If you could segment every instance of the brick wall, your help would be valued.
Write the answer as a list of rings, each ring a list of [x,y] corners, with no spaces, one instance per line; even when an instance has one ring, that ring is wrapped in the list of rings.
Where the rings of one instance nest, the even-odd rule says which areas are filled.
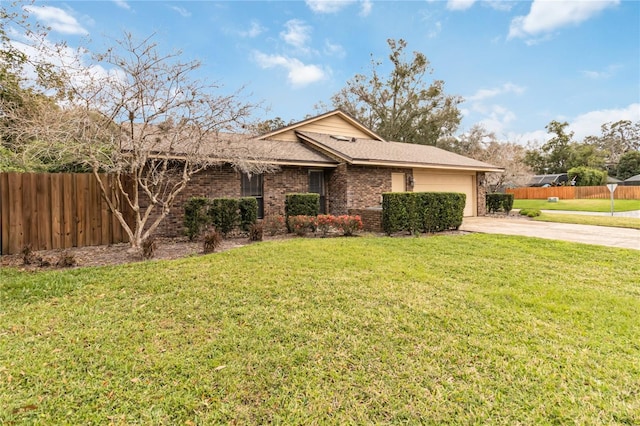
[[[309,182],[308,169],[301,167],[283,167],[280,171],[264,175],[264,213],[265,217],[276,215],[284,215],[285,211],[285,195],[289,193],[303,193],[308,192]]]
[[[348,171],[347,204],[347,209],[361,209],[371,207],[380,206],[382,193],[391,191],[392,173],[403,173],[408,176],[412,176],[412,169],[357,166],[349,166]]]
[[[367,209],[350,209],[348,213],[350,215],[359,215],[362,219],[364,231],[371,232],[382,232],[382,208],[369,208]]]
[[[336,215],[349,214],[360,214],[368,230],[379,233],[381,229],[381,211],[368,208],[380,206],[382,193],[391,191],[391,173],[403,173],[408,177],[412,177],[412,169],[340,165],[326,172],[328,213]],[[241,197],[241,175],[230,166],[219,166],[199,173],[192,178],[187,187],[177,198],[170,214],[160,225],[155,234],[166,236],[183,236],[184,203],[191,197],[200,196],[209,198],[230,197]],[[264,175],[264,209],[265,217],[276,215],[284,215],[285,194],[307,192],[309,183],[308,167],[283,167],[280,171]],[[484,173],[477,173],[477,207],[479,216],[486,214],[484,182]]]
[[[241,183],[241,175],[229,165],[212,167],[193,176],[186,187],[177,197],[169,214],[160,224],[155,233],[156,235],[172,237],[183,235],[184,205],[189,198],[197,196],[211,198],[234,197],[240,197]],[[160,215],[160,208],[156,207],[152,215],[146,223],[150,224]],[[146,207],[147,203],[143,200],[140,201],[141,207]]]
[[[328,213],[336,215],[343,215],[348,213],[347,190],[348,176],[347,165],[343,163],[339,165],[336,169],[332,170],[328,173],[327,185],[328,189],[328,194],[327,198],[328,202]]]

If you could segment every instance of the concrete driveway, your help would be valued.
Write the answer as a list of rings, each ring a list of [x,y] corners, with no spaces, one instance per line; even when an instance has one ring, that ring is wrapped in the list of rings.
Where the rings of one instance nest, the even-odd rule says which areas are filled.
[[[524,236],[558,240],[614,247],[640,250],[640,230],[608,227],[533,221],[525,218],[516,217],[508,218],[484,217],[465,217],[460,230],[483,233]]]

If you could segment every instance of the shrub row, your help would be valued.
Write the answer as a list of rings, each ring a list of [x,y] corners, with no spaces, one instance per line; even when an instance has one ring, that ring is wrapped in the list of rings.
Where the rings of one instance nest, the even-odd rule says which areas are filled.
[[[295,233],[300,236],[304,235],[308,232],[314,232],[318,231],[324,236],[332,229],[337,230],[345,236],[351,236],[363,229],[363,222],[359,215],[352,216],[348,215],[335,216],[331,215],[321,215],[315,216],[297,215],[288,217],[288,227]]]
[[[238,227],[245,231],[249,231],[252,225],[256,224],[257,220],[258,204],[256,199],[252,197],[245,197],[237,199],[233,198],[222,198],[210,199],[203,197],[192,197],[186,202],[184,219],[185,233],[191,241],[199,235],[206,226],[212,225],[224,236]]]
[[[498,193],[490,193],[486,195],[486,206],[489,213],[493,213],[503,211],[507,214],[512,210],[514,199],[514,194]]]
[[[383,210],[383,229],[389,235],[396,232],[407,231],[411,233],[424,232],[439,232],[451,229],[458,229],[462,222],[466,198],[464,193],[398,192],[396,193],[384,193],[382,206]]]

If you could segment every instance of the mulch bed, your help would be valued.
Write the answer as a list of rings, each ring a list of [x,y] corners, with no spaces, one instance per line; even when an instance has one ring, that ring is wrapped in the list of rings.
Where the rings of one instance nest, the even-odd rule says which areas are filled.
[[[127,243],[104,246],[98,246],[76,247],[65,249],[34,251],[32,255],[32,263],[24,265],[24,254],[17,254],[0,256],[0,267],[15,267],[21,270],[38,270],[59,268],[56,264],[65,258],[76,261],[73,267],[80,267],[114,265],[136,262],[144,260],[139,254],[131,252]],[[157,248],[152,260],[164,260],[175,259],[199,254],[203,254],[203,243],[199,241],[190,241],[186,238],[157,238]],[[247,238],[224,239],[221,245],[215,252],[220,252],[250,244]]]
[[[129,244],[124,243],[104,246],[73,247],[67,249],[45,250],[31,252],[31,263],[25,264],[25,256],[21,254],[6,255],[0,256],[0,267],[10,267],[26,271],[35,271],[75,267],[83,267],[116,265],[144,261],[140,254],[131,252]],[[157,248],[152,260],[168,260],[204,254],[202,241],[189,241],[186,237],[176,238],[160,238],[156,238]],[[247,237],[238,237],[223,240],[215,252],[221,252],[251,244]],[[300,238],[291,233],[286,235],[264,236],[264,241],[292,238]],[[465,231],[446,231],[441,233],[428,235],[462,235],[470,233]],[[413,237],[405,233],[393,234],[393,237]],[[323,238],[318,235],[309,234],[304,238]],[[380,233],[375,235],[383,236],[387,234]],[[327,237],[334,237],[334,234]]]

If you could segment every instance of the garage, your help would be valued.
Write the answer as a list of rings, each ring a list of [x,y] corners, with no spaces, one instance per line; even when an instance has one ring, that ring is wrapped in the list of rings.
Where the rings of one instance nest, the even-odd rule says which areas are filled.
[[[466,194],[466,203],[464,211],[464,216],[476,216],[475,176],[474,172],[465,173],[415,169],[413,170],[414,188],[414,192],[456,192]]]

